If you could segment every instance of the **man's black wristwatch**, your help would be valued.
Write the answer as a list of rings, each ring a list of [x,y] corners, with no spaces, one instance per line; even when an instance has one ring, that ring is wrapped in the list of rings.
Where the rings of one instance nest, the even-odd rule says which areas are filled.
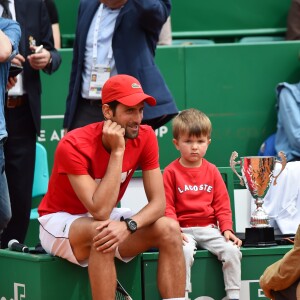
[[[126,222],[128,230],[132,233],[134,233],[137,229],[137,223],[133,220],[130,218],[128,218],[124,219],[123,215],[120,220]]]

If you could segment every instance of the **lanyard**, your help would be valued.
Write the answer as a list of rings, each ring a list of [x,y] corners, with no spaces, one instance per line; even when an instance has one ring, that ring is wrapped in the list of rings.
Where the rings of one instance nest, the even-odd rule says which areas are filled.
[[[100,5],[96,19],[94,31],[93,40],[93,64],[96,65],[97,63],[97,44],[100,27],[101,19],[103,12],[103,3],[100,4]],[[108,53],[108,61],[110,61],[111,60],[113,55],[112,46],[112,39],[111,41]]]

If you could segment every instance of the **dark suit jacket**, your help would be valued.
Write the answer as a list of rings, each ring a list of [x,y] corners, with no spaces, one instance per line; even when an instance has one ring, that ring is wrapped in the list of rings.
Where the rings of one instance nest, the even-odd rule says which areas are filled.
[[[54,44],[51,25],[46,7],[43,0],[15,0],[16,18],[20,25],[22,33],[19,49],[20,54],[26,59],[28,55],[33,54],[29,47],[29,38],[32,37],[36,40],[36,45],[40,45],[43,44],[44,48],[50,51],[52,59],[52,62],[44,71],[49,74],[57,70],[61,62],[61,57],[54,47]],[[37,70],[33,70],[27,60],[26,61],[23,66],[24,67],[23,76],[24,88],[29,97],[30,107],[36,130],[36,132],[39,136],[41,123],[41,87],[40,72]]]
[[[112,45],[114,57],[118,74],[127,74],[136,77],[141,83],[145,93],[149,94],[156,98],[158,104],[154,107],[145,106],[144,115],[144,120],[152,119],[165,115],[176,114],[178,111],[171,94],[160,72],[156,66],[154,60],[155,51],[160,31],[170,13],[171,5],[170,0],[129,0],[121,10],[116,22]],[[72,68],[69,87],[69,94],[67,98],[66,109],[64,123],[64,128],[70,128],[76,109],[81,92],[82,76],[86,39],[90,25],[96,11],[99,6],[99,0],[80,0],[79,10],[74,48]]]

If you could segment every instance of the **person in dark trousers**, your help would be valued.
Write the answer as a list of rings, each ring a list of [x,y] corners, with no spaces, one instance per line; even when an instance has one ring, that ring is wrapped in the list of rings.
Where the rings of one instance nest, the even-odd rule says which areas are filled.
[[[7,225],[11,217],[11,208],[5,169],[4,146],[5,141],[7,137],[7,133],[5,121],[4,111],[4,107],[6,95],[6,89],[10,66],[10,62],[17,53],[18,49],[18,46],[21,35],[19,24],[17,22],[0,17],[0,239],[4,229]],[[1,245],[1,238],[0,243]]]
[[[101,90],[106,80],[111,76],[118,74],[128,74],[138,79],[147,93],[156,98],[157,104],[155,108],[150,108],[146,103],[143,123],[150,125],[155,129],[166,123],[179,112],[173,98],[154,60],[155,52],[161,29],[170,14],[171,6],[171,0],[80,0],[76,34],[74,45],[73,60],[69,88],[63,125],[65,129],[70,130],[98,121],[100,115],[103,119],[101,108]],[[91,81],[93,74],[97,74],[98,82]]]
[[[12,212],[12,218],[7,227],[3,233],[1,241],[2,243],[1,247],[6,248],[10,239],[16,239],[22,243],[24,242],[30,219],[30,214],[32,198],[32,191],[34,172],[36,141],[36,137],[40,134],[41,120],[41,95],[42,91],[40,75],[40,71],[50,74],[57,70],[61,62],[61,57],[54,47],[51,25],[46,7],[43,0],[14,0],[9,3],[12,18],[17,20],[20,25],[22,33],[21,40],[19,46],[19,53],[11,62],[23,66],[23,72],[18,76],[17,80],[9,79],[15,82],[9,82],[8,87],[10,88],[5,106],[5,115],[8,134],[8,138],[4,146],[4,151],[6,159],[5,168],[8,183]],[[35,53],[38,49],[39,53]],[[15,83],[15,87],[11,87]]]
[[[57,8],[54,0],[45,0],[45,2],[48,12],[51,24],[52,24],[52,29],[54,41],[54,46],[56,49],[60,49],[61,47],[61,37],[59,21],[59,16]]]

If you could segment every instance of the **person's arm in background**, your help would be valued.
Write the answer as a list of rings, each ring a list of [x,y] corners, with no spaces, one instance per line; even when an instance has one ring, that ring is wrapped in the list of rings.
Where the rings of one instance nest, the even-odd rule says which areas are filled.
[[[59,17],[57,8],[55,2],[51,0],[45,0],[45,2],[49,16],[51,24],[52,24],[52,29],[54,41],[54,46],[56,49],[60,49],[61,47],[61,36],[59,22]]]
[[[155,32],[160,32],[162,27],[167,20],[170,14],[171,8],[171,4],[170,0],[133,0],[134,6],[138,13],[140,20],[141,25],[146,31]],[[101,0],[102,3],[109,7],[113,9],[118,8],[126,4],[127,0]]]
[[[60,49],[61,47],[61,39],[59,23],[55,23],[51,25],[53,26],[52,27],[54,42],[54,46],[56,49]]]
[[[160,32],[162,27],[165,23],[170,15],[171,7],[171,2],[168,0],[135,0],[133,1],[138,12],[139,13],[141,26],[146,30],[152,32]]]
[[[45,3],[41,2],[40,24],[40,28],[41,44],[43,45],[43,49],[41,53],[33,54],[27,57],[32,68],[39,70],[43,70],[46,74],[51,74],[56,71],[59,67],[61,62],[61,57],[57,50],[54,47],[54,42],[53,38],[52,29],[49,18]],[[35,48],[37,47],[32,47]]]
[[[287,25],[286,36],[286,40],[299,40],[300,38],[300,0],[292,0],[290,6],[287,19]]]
[[[172,45],[172,33],[171,20],[170,15],[167,20],[164,24],[162,28],[159,36],[158,45]]]
[[[80,31],[81,33],[79,24],[80,20],[79,15],[80,17],[83,7],[82,8],[82,3],[80,0],[77,14],[77,21],[75,33],[75,38],[73,46],[73,56],[71,70],[70,78],[69,80],[68,93],[66,101],[66,107],[63,122],[64,134],[66,134],[69,128],[68,129],[70,111],[72,92],[74,88],[75,84],[76,76],[78,69],[77,63],[79,59],[79,47],[80,43],[79,41]]]
[[[10,56],[12,52],[12,45],[9,38],[6,36],[4,32],[0,29],[0,62],[4,62],[7,61]]]
[[[0,62],[4,62],[10,60],[17,54],[18,46],[20,39],[21,35],[21,31],[18,23],[12,20],[11,20],[0,18]]]
[[[279,105],[279,109],[278,113],[283,125],[285,134],[286,134],[287,138],[292,149],[297,150],[295,151],[300,152],[300,106],[299,102],[293,100],[292,98],[294,97],[288,89],[284,88],[280,94]]]

